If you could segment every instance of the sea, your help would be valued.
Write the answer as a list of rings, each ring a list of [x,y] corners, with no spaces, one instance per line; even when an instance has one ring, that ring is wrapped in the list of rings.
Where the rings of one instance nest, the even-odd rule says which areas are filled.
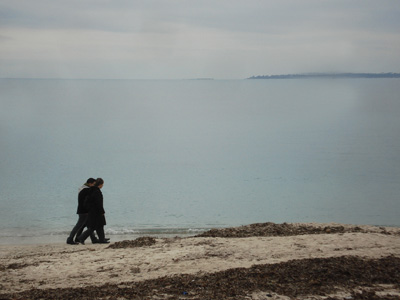
[[[310,78],[306,79],[230,80],[96,80],[48,79],[0,79],[0,244],[64,243],[78,218],[76,214],[78,189],[90,177],[102,177],[106,183],[102,189],[107,222],[106,235],[115,241],[147,236],[167,237],[195,235],[209,229],[267,222],[281,223],[306,222],[361,224],[400,227],[400,79]]]

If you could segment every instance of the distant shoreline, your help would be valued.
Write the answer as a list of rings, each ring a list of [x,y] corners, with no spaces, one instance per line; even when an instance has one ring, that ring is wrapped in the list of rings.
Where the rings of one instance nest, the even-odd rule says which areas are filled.
[[[39,78],[17,77],[8,77],[0,78],[0,80],[55,80],[53,81],[62,80],[69,80],[74,81],[78,80],[97,81],[165,81],[165,80],[172,81],[204,81],[227,80],[237,80],[260,79],[297,79],[320,78],[332,79],[339,78],[400,78],[400,73],[388,72],[390,73],[313,73],[291,74],[260,75],[248,77],[249,78],[223,79],[216,79],[211,77],[197,78],[185,78],[167,79],[129,78]]]
[[[292,79],[315,78],[400,78],[400,73],[307,73],[305,74],[293,74],[271,75],[265,75],[253,76],[246,79]]]

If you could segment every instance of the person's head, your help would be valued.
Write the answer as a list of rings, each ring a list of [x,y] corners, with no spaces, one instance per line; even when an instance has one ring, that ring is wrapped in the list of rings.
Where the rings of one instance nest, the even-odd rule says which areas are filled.
[[[94,184],[94,186],[99,187],[97,188],[102,188],[104,184],[104,180],[101,178],[97,178]]]
[[[96,181],[94,178],[90,178],[86,181],[86,185],[90,186],[91,187],[92,185],[93,187]]]

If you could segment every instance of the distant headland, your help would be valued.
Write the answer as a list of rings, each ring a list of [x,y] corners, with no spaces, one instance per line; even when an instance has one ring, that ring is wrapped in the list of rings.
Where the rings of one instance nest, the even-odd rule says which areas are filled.
[[[246,79],[292,79],[315,78],[400,78],[400,73],[306,73],[304,74],[296,74],[274,75],[267,75],[253,76]]]

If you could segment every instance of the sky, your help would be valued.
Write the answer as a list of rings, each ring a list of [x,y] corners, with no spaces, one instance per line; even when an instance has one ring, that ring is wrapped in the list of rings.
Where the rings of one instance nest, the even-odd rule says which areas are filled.
[[[400,2],[395,0],[195,0],[20,0],[0,0],[0,78],[95,78],[118,79],[181,79],[196,78],[239,79],[260,75],[285,74],[315,72],[400,72]]]

